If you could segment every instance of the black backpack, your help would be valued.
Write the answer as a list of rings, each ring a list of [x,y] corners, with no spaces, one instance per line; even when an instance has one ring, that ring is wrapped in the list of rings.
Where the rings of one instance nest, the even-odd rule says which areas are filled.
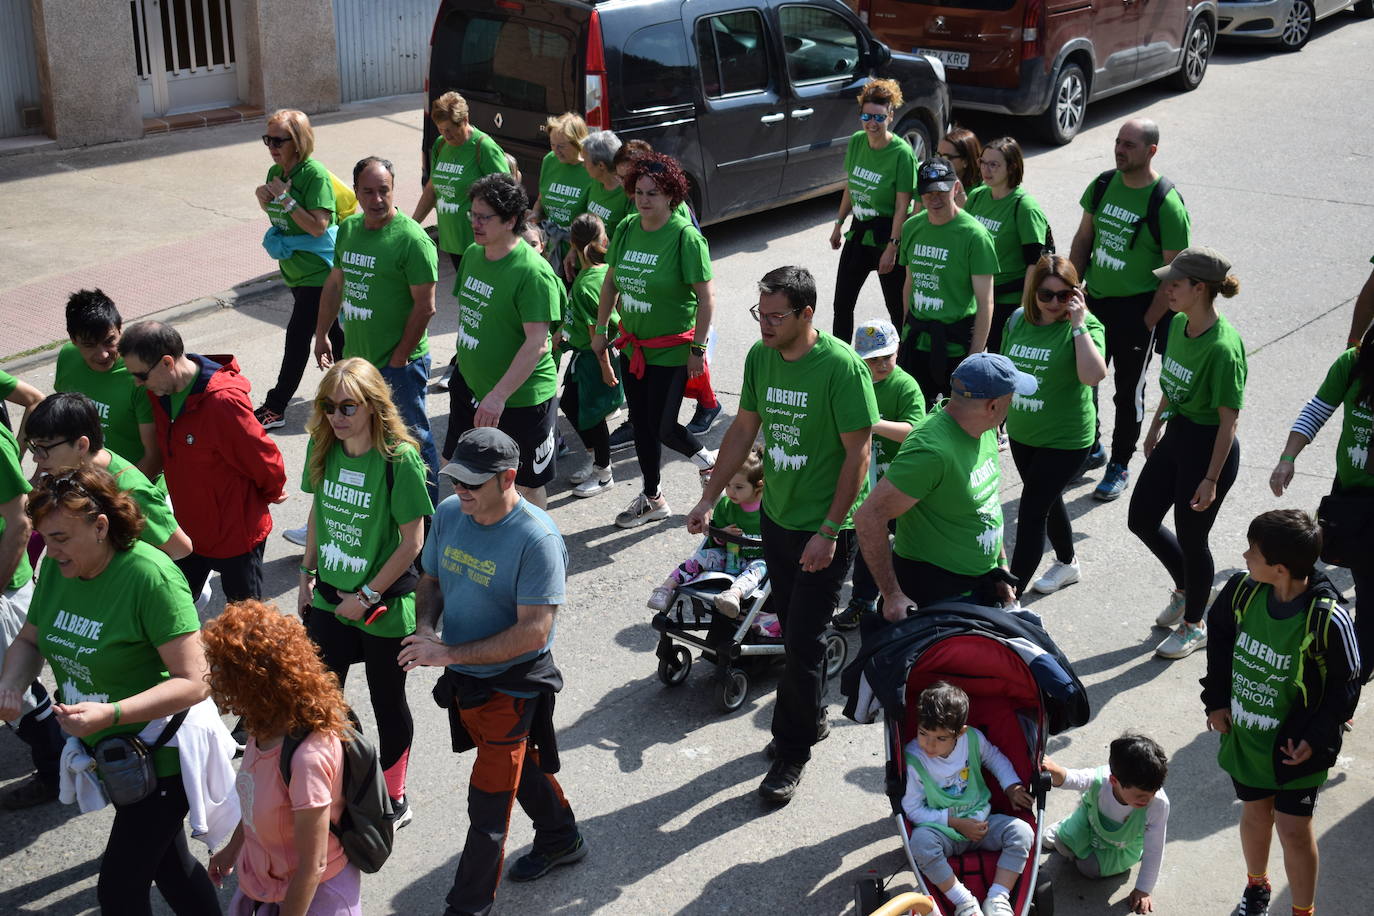
[[[1140,231],[1142,223],[1148,226],[1157,244],[1162,247],[1162,234],[1159,216],[1164,202],[1170,191],[1175,191],[1175,185],[1168,177],[1161,176],[1151,190],[1144,219],[1136,222],[1128,248],[1133,248]],[[1096,214],[1113,178],[1117,173],[1116,168],[1101,173],[1095,181],[1092,198],[1092,212]],[[1178,200],[1183,201],[1180,193]]]
[[[343,786],[344,808],[338,823],[330,822],[330,830],[338,839],[349,861],[365,873],[372,874],[380,869],[392,852],[394,833],[393,819],[394,814],[377,751],[359,730],[357,719],[350,710],[351,724],[346,725],[342,744],[344,755]],[[288,734],[283,741],[280,760],[280,770],[284,784],[290,786],[292,757],[308,733],[299,735]]]

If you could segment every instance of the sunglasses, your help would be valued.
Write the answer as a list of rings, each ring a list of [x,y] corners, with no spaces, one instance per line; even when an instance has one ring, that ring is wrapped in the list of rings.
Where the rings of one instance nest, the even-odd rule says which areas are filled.
[[[27,441],[28,450],[33,454],[36,459],[45,460],[49,457],[51,450],[60,446],[71,444],[76,440],[72,438],[68,438],[45,444],[40,444],[35,442],[31,439]]]
[[[861,121],[865,122],[874,121],[880,124],[885,122],[888,119],[889,115],[885,114],[876,114],[864,112],[859,115]]]
[[[162,365],[162,359],[166,357],[160,357],[157,362],[145,371],[141,371],[128,370],[133,377],[139,381],[146,383],[151,375],[158,367]]]
[[[649,161],[640,166],[645,173],[657,175],[666,172],[667,166],[665,163],[657,161]]]
[[[286,144],[292,142],[292,138],[288,137],[276,137],[265,134],[260,137],[265,146],[275,149],[280,148]]]
[[[771,327],[778,327],[790,316],[799,313],[801,309],[796,308],[780,313],[761,313],[757,305],[750,308],[749,311],[754,320],[759,323],[766,323]]]
[[[356,413],[360,406],[358,403],[349,401],[337,404],[327,399],[322,398],[318,402],[318,406],[321,412],[327,416],[332,416],[336,411],[346,417],[353,417]]]
[[[1060,304],[1066,304],[1070,301],[1076,291],[1072,288],[1057,291],[1046,288],[1039,288],[1036,292],[1036,297],[1039,302],[1047,304],[1057,299]]]
[[[46,487],[54,496],[59,498],[72,493],[95,502],[94,498],[71,474],[46,478]]]

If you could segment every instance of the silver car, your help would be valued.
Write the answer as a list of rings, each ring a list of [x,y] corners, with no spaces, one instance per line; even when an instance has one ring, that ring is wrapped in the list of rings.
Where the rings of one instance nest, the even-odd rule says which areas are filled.
[[[1228,0],[1221,0],[1218,5],[1218,36],[1261,40],[1276,41],[1282,50],[1297,51],[1305,45],[1311,36],[1315,23],[1347,8],[1351,8],[1361,18],[1374,18],[1374,0],[1359,0],[1353,3],[1348,0]]]

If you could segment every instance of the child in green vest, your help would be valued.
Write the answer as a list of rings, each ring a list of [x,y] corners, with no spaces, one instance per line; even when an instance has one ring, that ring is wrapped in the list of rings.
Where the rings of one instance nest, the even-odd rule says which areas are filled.
[[[1340,750],[1343,725],[1358,703],[1360,660],[1351,617],[1338,603],[1340,594],[1314,566],[1321,549],[1321,533],[1313,517],[1299,509],[1264,512],[1250,523],[1245,558],[1248,574],[1233,575],[1207,613],[1210,636],[1202,695],[1208,730],[1221,733],[1218,762],[1231,778],[1242,807],[1239,837],[1249,877],[1237,912],[1249,916],[1268,914],[1271,893],[1266,869],[1272,836],[1277,828],[1295,916],[1313,914],[1319,856],[1311,823],[1317,794]]]
[[[1045,757],[1042,767],[1051,774],[1053,785],[1084,793],[1071,817],[1049,827],[1042,836],[1042,848],[1057,851],[1071,861],[1085,877],[1094,878],[1123,874],[1140,862],[1141,868],[1129,900],[1132,913],[1153,913],[1151,894],[1161,868],[1170,804],[1162,788],[1168,769],[1167,755],[1155,741],[1142,735],[1127,733],[1110,744],[1108,765],[1092,769],[1067,769]]]
[[[918,700],[919,713],[917,737],[904,747],[907,781],[901,808],[914,827],[909,841],[913,858],[927,880],[935,885],[954,907],[954,916],[1013,916],[1010,894],[1029,857],[1035,836],[1028,822],[991,811],[991,795],[982,771],[983,765],[994,775],[1014,806],[1029,810],[1034,801],[1021,782],[1011,761],[977,729],[968,727],[969,701],[966,692],[941,680],[922,691]],[[1001,851],[994,880],[981,909],[975,897],[957,878],[946,859],[973,849]]]

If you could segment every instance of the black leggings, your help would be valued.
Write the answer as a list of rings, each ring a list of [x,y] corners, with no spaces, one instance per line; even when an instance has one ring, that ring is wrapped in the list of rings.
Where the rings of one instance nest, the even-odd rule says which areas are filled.
[[[677,420],[687,378],[687,367],[646,365],[643,378],[637,378],[628,371],[629,359],[622,356],[622,376],[629,417],[635,431],[635,448],[643,480],[643,492],[647,497],[659,496],[663,444],[690,458],[702,449],[700,441]]]
[[[341,622],[332,611],[311,608],[307,618],[307,631],[319,648],[326,666],[337,675],[342,688],[346,680],[350,665],[363,661],[378,732],[379,756],[383,770],[388,770],[407,753],[413,738],[413,721],[405,690],[407,672],[397,663],[402,637],[382,637],[371,635],[356,627]]]
[[[1175,588],[1185,590],[1185,622],[1196,624],[1203,619],[1216,571],[1207,538],[1225,497],[1237,477],[1240,448],[1235,440],[1218,476],[1215,499],[1207,511],[1196,511],[1189,505],[1198,486],[1207,474],[1218,427],[1200,425],[1178,415],[1168,421],[1164,434],[1146,462],[1136,482],[1128,512],[1128,525],[1167,569]],[[1175,532],[1168,531],[1161,522],[1172,506]]]
[[[1046,534],[1059,562],[1067,563],[1075,557],[1070,520],[1063,499],[1063,491],[1079,472],[1091,446],[1075,449],[1061,449],[1030,446],[1011,439],[1010,449],[1023,485],[1018,511],[1016,541],[1009,572],[1019,580],[1018,595],[1027,589],[1043,557]]]
[[[558,403],[564,414],[574,426],[579,437],[585,447],[593,453],[594,465],[605,468],[610,466],[609,428],[604,417],[587,429],[578,428],[580,420],[578,408],[579,386],[572,378],[572,372],[565,377],[564,390]]]
[[[1111,298],[1088,297],[1087,304],[1092,312],[1104,325],[1106,350],[1104,357],[1109,366],[1115,363],[1113,378],[1114,425],[1111,442],[1110,461],[1124,467],[1128,465],[1137,447],[1145,412],[1146,371],[1154,348],[1154,331],[1144,324],[1144,318],[1154,298],[1154,292],[1129,297]],[[1167,326],[1160,326],[1159,333],[1167,333]],[[1094,399],[1098,394],[1098,388],[1094,386]],[[1098,424],[1100,440],[1100,413]]]
[[[276,383],[266,396],[263,406],[282,415],[300,385],[307,363],[311,359],[322,291],[322,287],[298,286],[291,288],[293,307],[287,326],[283,354]],[[342,358],[345,337],[337,320],[332,324],[328,335],[336,358]]]
[[[861,244],[856,238],[846,240],[841,250],[835,284],[833,327],[833,335],[846,343],[852,342],[855,309],[859,294],[870,273],[876,271],[886,246],[875,247]],[[905,270],[899,262],[886,274],[877,274],[889,319],[900,330],[904,309],[901,296],[905,278]],[[855,229],[855,235],[860,234],[862,230]]]
[[[189,850],[183,823],[189,810],[181,775],[158,778],[157,787],[149,797],[135,804],[117,808],[100,866],[97,895],[102,913],[123,916],[151,916],[150,888],[154,882],[171,910],[179,916],[201,916],[221,913],[218,897],[205,869]]]

